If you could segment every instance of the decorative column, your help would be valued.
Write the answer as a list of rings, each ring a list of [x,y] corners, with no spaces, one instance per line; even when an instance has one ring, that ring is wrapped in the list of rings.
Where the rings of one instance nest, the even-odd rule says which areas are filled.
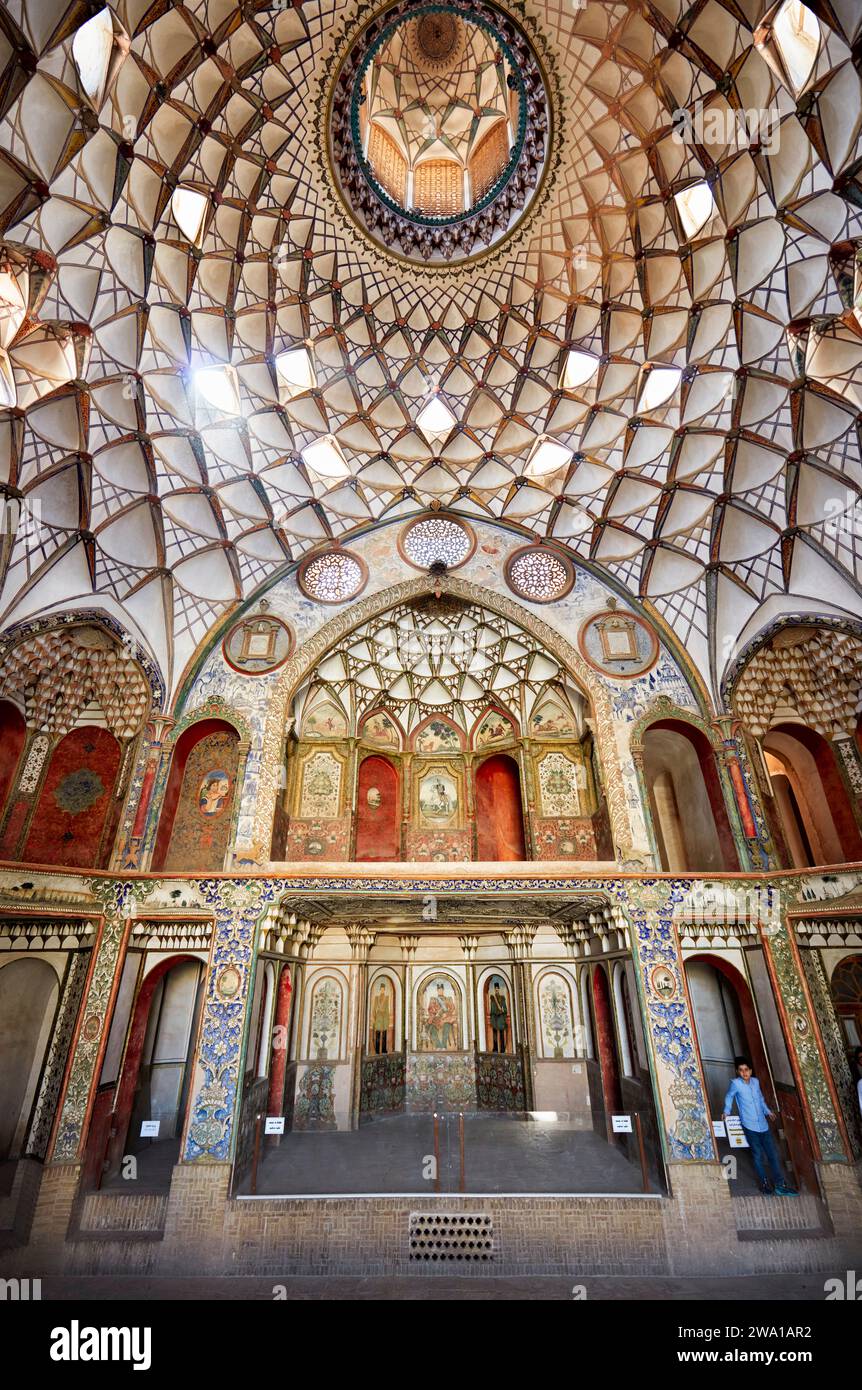
[[[740,721],[729,714],[719,716],[713,724],[721,740],[724,769],[733,792],[734,804],[746,849],[747,866],[756,870],[766,870],[779,865],[766,818],[758,797],[755,779],[749,763]]]
[[[149,863],[154,835],[150,834],[145,856],[145,840],[151,803],[158,776],[166,756],[166,738],[174,722],[172,717],[157,715],[148,723],[131,783],[123,820],[117,836],[112,865],[121,871],[141,870],[145,859]]]
[[[476,998],[475,955],[478,948],[478,936],[459,936],[459,943],[464,954],[466,968],[467,990],[467,1021],[469,1036],[469,1046],[473,1051],[481,1050],[479,1046],[478,1003]]]
[[[862,832],[862,763],[855,737],[853,733],[844,732],[837,735],[832,741],[836,756],[836,760],[843,779],[858,827]]]
[[[353,1069],[351,1079],[351,1128],[359,1128],[362,1084],[362,1065],[366,1034],[368,983],[368,956],[378,934],[359,923],[349,923],[345,928],[350,943],[352,960],[351,972],[356,992],[353,1040],[348,1037],[348,1048],[353,1060]]]
[[[91,1112],[125,954],[125,949],[137,904],[154,891],[154,882],[90,879],[87,884],[100,906],[101,923],[89,960],[89,964],[57,1110],[53,1130],[47,1144],[47,1155],[31,1233],[33,1244],[48,1243],[58,1256],[67,1232],[80,1180]]]
[[[27,740],[21,758],[17,784],[9,792],[0,839],[0,857],[14,860],[19,859],[49,761],[55,739],[51,734],[28,727]]]
[[[526,1110],[534,1109],[534,1095],[533,1060],[536,1054],[532,1001],[532,980],[530,970],[533,942],[538,930],[538,924],[524,921],[505,934],[507,947],[513,970],[513,994],[519,1022],[519,1034],[521,1041],[521,1058]]]

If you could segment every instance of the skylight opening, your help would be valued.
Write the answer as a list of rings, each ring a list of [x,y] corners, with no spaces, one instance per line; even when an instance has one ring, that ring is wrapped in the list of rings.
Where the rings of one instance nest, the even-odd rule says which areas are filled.
[[[457,422],[454,415],[446,404],[436,393],[428,401],[419,413],[416,422],[419,428],[430,438],[439,438],[449,434]]]
[[[72,40],[72,56],[82,88],[95,107],[101,105],[108,76],[114,41],[113,19],[107,7],[82,25]]]
[[[799,0],[784,0],[772,19],[755,31],[755,44],[771,67],[796,97],[807,84],[815,66],[820,49],[821,33],[819,22],[813,12]]]
[[[206,215],[209,205],[209,197],[191,188],[179,187],[174,190],[171,200],[171,210],[178,227],[185,238],[195,246],[200,246]]]
[[[670,400],[679,385],[682,373],[680,368],[660,366],[646,368],[643,375],[637,407],[639,413],[648,413],[660,407]]]
[[[600,363],[598,358],[592,354],[576,349],[569,349],[566,355],[561,375],[560,385],[562,390],[575,390],[584,385],[597,373]]]
[[[300,453],[307,467],[321,478],[335,481],[344,479],[350,475],[350,468],[336,439],[331,436],[327,436],[308,445]]]
[[[211,409],[229,416],[239,416],[242,412],[238,379],[235,369],[229,366],[211,366],[197,369],[194,374],[194,385],[199,400]]]
[[[288,399],[313,389],[317,384],[313,361],[310,353],[304,347],[282,351],[275,359],[276,371],[281,394]]]
[[[525,470],[526,476],[533,478],[545,477],[567,466],[573,457],[573,450],[546,437],[540,437],[537,441],[529,458]]]
[[[700,181],[676,193],[674,199],[685,236],[689,241],[697,236],[708,223],[716,211],[716,207],[712,192],[708,184]]]

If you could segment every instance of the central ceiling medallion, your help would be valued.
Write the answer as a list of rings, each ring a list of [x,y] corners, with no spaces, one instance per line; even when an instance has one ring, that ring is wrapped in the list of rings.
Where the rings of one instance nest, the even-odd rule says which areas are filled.
[[[456,264],[490,248],[512,231],[529,208],[542,181],[548,157],[551,128],[550,104],[541,65],[525,32],[513,17],[496,4],[402,0],[378,13],[353,40],[336,75],[329,99],[328,130],[330,164],[340,195],[357,223],[380,247],[421,264]]]

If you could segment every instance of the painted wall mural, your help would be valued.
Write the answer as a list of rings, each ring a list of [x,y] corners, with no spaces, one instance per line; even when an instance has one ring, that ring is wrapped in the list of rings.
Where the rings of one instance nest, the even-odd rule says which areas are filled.
[[[307,758],[303,766],[299,814],[301,818],[324,819],[337,817],[339,813],[343,763],[330,752],[322,750]]]
[[[400,730],[394,720],[384,711],[375,711],[370,714],[361,725],[361,738],[383,747],[399,750],[402,742]]]
[[[489,977],[485,983],[483,993],[485,1028],[485,1051],[489,1053],[505,1054],[513,1051],[513,1035],[511,1001],[508,984],[502,975],[494,974]]]
[[[461,797],[458,774],[445,765],[436,765],[418,773],[418,804],[421,824],[442,828],[458,826],[460,818]]]
[[[378,1056],[392,1053],[395,1049],[395,992],[392,980],[384,976],[380,976],[372,983],[369,999],[369,1028],[368,1051]]]
[[[308,1049],[308,1055],[320,1060],[340,1057],[343,1002],[343,987],[337,979],[328,976],[317,980],[312,987]]]
[[[557,738],[564,737],[573,738],[577,733],[572,713],[559,701],[552,699],[540,703],[530,717],[530,732],[532,737],[537,738],[553,737]]]
[[[198,869],[219,871],[223,868],[229,845],[239,757],[238,737],[234,732],[220,731],[205,736],[192,747],[186,763],[164,865],[166,870],[184,870],[194,865]]]
[[[293,1128],[297,1130],[333,1130],[337,1128],[334,1104],[335,1098],[335,1069],[330,1066],[320,1065],[308,1068],[299,1077],[293,1115]]]
[[[462,740],[457,730],[448,721],[440,719],[432,719],[418,732],[414,740],[414,751],[421,754],[431,754],[441,752],[459,752],[462,747]]]
[[[121,760],[121,748],[116,738],[107,729],[87,727],[73,730],[61,739],[53,753],[28,833],[23,857],[33,863],[51,863],[71,867],[99,867],[103,856],[104,840],[110,829],[113,795]]]
[[[449,976],[434,976],[421,983],[417,999],[417,1051],[456,1051],[462,1048],[461,1021],[461,996],[459,987]]]
[[[509,741],[517,737],[517,732],[511,720],[501,713],[493,710],[481,718],[474,736],[474,746],[478,749]]]
[[[552,751],[540,758],[537,765],[542,815],[548,817],[578,817],[581,811],[581,798],[579,787],[584,787],[585,777],[583,768],[558,751]]]
[[[286,659],[293,647],[293,636],[286,624],[279,619],[268,615],[260,615],[243,619],[232,628],[224,639],[223,647],[224,655],[231,667],[247,675],[256,676],[268,674],[278,668]]]
[[[570,983],[558,973],[549,972],[542,975],[539,985],[539,1000],[542,1044],[544,1056],[559,1059],[576,1056],[575,1037]]]
[[[321,738],[332,739],[348,736],[348,723],[344,712],[331,702],[324,702],[317,705],[304,716],[302,723],[302,738]]]

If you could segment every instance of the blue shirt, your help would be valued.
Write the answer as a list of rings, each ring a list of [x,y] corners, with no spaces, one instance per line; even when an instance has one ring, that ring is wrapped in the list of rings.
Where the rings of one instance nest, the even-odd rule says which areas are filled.
[[[758,1132],[768,1131],[767,1107],[757,1078],[752,1076],[748,1082],[744,1082],[741,1078],[737,1077],[732,1081],[725,1098],[724,1111],[728,1114],[732,1112],[734,1100],[737,1104],[739,1117],[743,1127]]]

